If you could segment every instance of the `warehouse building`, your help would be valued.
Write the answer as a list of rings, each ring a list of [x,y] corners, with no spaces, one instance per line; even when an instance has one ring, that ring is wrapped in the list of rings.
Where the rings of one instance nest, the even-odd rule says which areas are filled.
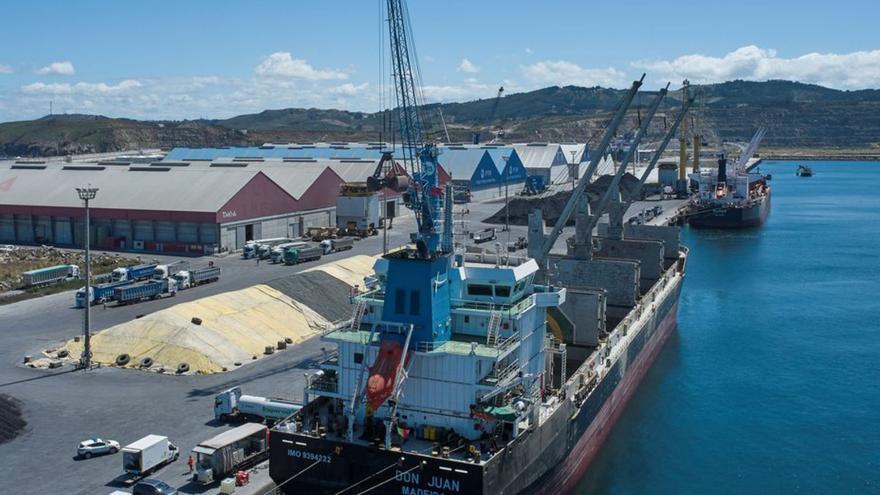
[[[146,164],[131,164],[118,160],[85,164],[0,162],[0,242],[18,244],[82,245],[84,211],[74,188],[89,185],[100,189],[92,203],[90,238],[93,246],[111,249],[199,254],[238,249],[249,239],[299,236],[312,226],[334,226],[336,197],[343,182],[364,181],[376,168],[378,160],[278,159],[246,161],[220,158],[216,160],[187,162],[168,160]],[[399,202],[399,194],[386,190],[388,201]],[[449,177],[441,170],[441,181]]]
[[[568,167],[570,157],[566,157],[561,145],[549,143],[512,144],[511,146],[517,153],[529,176],[539,176],[543,179],[545,184],[564,182],[570,180],[569,165]]]
[[[456,183],[470,190],[474,199],[488,199],[503,194],[503,186],[506,180],[509,184],[520,184],[525,181],[526,171],[516,150],[510,147],[484,145],[446,144],[439,147],[441,153],[438,160],[442,168],[451,173]],[[378,160],[384,152],[395,150],[395,156],[400,156],[399,148],[394,148],[388,143],[311,143],[267,144],[257,147],[211,148],[175,148],[166,156],[165,161],[194,161],[224,159],[243,161],[248,160],[254,161],[275,159],[288,160],[318,160],[322,159],[341,160],[359,159]],[[446,179],[441,176],[441,183]]]

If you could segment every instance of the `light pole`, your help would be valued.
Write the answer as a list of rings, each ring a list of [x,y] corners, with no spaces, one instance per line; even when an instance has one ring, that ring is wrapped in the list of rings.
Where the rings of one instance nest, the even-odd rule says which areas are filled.
[[[85,297],[84,330],[84,349],[80,361],[80,368],[88,370],[91,366],[91,362],[92,354],[90,344],[90,318],[91,296],[90,273],[90,230],[89,207],[89,201],[95,199],[98,188],[86,187],[88,188],[76,188],[79,198],[84,201],[85,209],[85,228],[84,239],[85,261]]]
[[[508,166],[509,156],[501,156],[505,164],[504,169],[505,195],[505,226],[503,231],[508,232],[507,239],[509,243],[510,236],[509,232],[510,228],[509,219],[509,198],[508,194],[509,188],[509,174],[510,174]]]

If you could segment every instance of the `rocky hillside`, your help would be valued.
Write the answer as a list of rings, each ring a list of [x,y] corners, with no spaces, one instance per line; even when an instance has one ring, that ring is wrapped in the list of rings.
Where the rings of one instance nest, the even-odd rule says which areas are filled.
[[[0,154],[29,156],[111,151],[142,148],[258,144],[270,141],[359,141],[389,138],[388,132],[383,133],[383,114],[336,110],[291,108],[238,116],[231,119],[183,122],[145,122],[96,116],[71,115],[47,117],[33,121],[0,124]],[[748,140],[759,124],[769,128],[763,146],[774,148],[844,148],[880,151],[880,90],[840,91],[819,86],[785,81],[750,82],[733,81],[719,84],[692,87],[694,92],[702,94],[699,112],[702,132],[708,142]],[[599,133],[622,96],[622,90],[565,86],[508,95],[500,101],[494,123],[485,122],[495,101],[491,98],[461,103],[442,104],[442,112],[452,141],[469,141],[473,132],[478,130],[489,137],[491,127],[503,127],[508,141],[587,141]],[[659,111],[651,129],[659,134],[671,120],[680,103],[678,92],[673,92]],[[424,109],[428,133],[437,139],[446,139],[440,123],[438,104],[431,104]],[[655,94],[644,92],[637,97],[624,128],[633,129]]]
[[[246,144],[248,139],[242,133],[229,128],[196,122],[150,122],[85,115],[54,115],[31,121],[12,122],[0,124],[0,155],[13,156],[53,156],[179,146],[212,146]]]

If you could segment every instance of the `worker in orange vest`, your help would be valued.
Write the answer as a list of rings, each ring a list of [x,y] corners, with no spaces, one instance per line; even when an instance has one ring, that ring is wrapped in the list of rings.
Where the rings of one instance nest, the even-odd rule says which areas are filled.
[[[189,468],[189,472],[192,473],[194,468],[194,459],[192,455],[190,454],[187,461],[187,464]]]

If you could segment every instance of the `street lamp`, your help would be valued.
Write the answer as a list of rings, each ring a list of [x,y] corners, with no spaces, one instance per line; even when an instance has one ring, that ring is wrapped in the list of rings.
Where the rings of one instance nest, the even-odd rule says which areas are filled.
[[[91,296],[90,273],[90,230],[89,207],[89,201],[95,199],[98,188],[86,187],[88,188],[76,188],[79,198],[84,201],[85,209],[85,232],[84,239],[85,261],[85,303],[84,326],[84,349],[80,361],[80,368],[85,369],[90,369],[92,355],[90,343],[90,318]]]

